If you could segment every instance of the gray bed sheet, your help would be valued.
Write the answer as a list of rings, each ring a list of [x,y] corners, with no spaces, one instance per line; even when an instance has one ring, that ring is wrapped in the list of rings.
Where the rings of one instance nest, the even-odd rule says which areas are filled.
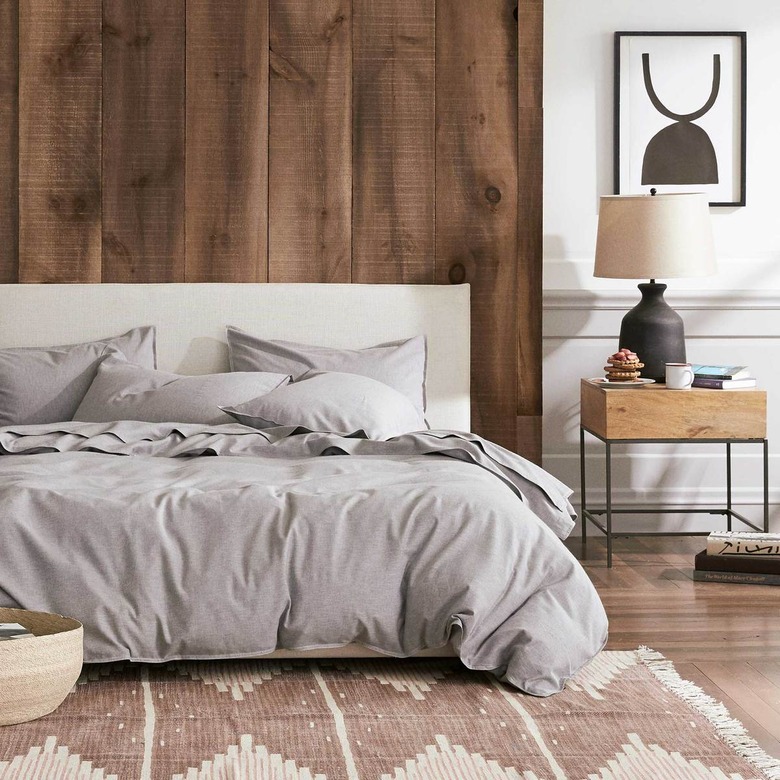
[[[529,694],[553,694],[605,645],[608,621],[596,592],[580,565],[561,542],[573,525],[568,489],[537,466],[473,434],[428,430],[381,442],[280,428],[258,431],[238,424],[210,426],[119,422],[0,427],[0,605],[58,612],[76,617],[85,624],[85,661],[98,662],[251,657],[276,650],[326,648],[355,642],[395,657],[452,642],[467,668],[489,670]]]

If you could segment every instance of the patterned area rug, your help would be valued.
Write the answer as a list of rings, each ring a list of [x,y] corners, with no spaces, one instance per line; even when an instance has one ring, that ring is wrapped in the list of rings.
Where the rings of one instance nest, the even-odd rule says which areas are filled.
[[[255,780],[586,780],[662,780],[666,778],[715,778],[722,780],[780,777],[780,763],[763,753],[723,708],[690,683],[681,680],[669,662],[648,649],[628,652],[604,652],[572,681],[565,692],[543,700],[520,694],[485,673],[467,671],[455,661],[221,662],[177,663],[160,666],[121,664],[87,667],[72,693],[55,713],[38,721],[0,729],[0,780],[114,780],[206,780],[248,778]]]

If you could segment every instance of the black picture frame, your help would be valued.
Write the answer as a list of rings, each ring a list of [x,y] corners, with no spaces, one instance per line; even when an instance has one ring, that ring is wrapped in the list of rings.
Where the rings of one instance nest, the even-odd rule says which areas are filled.
[[[744,206],[746,202],[747,126],[747,32],[676,31],[672,32],[621,31],[615,33],[614,44],[615,77],[614,84],[614,191],[616,195],[649,192],[652,187],[659,192],[706,191],[710,197],[710,206]],[[686,59],[684,38],[695,39],[697,44],[707,38],[712,38],[712,87],[708,101],[691,103],[691,114],[673,113],[654,90],[651,51],[655,47],[656,61],[665,57],[679,69],[680,89],[686,84],[684,69],[692,60]],[[641,45],[643,38],[657,39],[640,46],[631,46],[636,38]],[[658,125],[673,118],[672,124],[659,129]],[[692,140],[697,154],[690,154]],[[639,150],[644,150],[640,167]],[[695,50],[703,52],[703,46],[696,45]],[[701,128],[709,122],[709,129]]]

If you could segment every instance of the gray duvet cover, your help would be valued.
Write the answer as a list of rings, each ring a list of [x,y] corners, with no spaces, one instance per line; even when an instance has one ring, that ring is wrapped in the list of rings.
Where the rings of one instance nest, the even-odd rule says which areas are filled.
[[[58,612],[74,616],[85,624],[85,661],[94,662],[247,657],[278,649],[328,648],[355,642],[397,657],[453,643],[466,667],[488,670],[532,695],[550,695],[600,650],[606,640],[607,622],[600,600],[580,565],[559,541],[571,531],[573,514],[563,485],[533,464],[474,435],[439,431],[412,433],[384,442],[278,428],[259,431],[240,425],[200,426],[127,422],[43,425],[0,428],[0,605]]]

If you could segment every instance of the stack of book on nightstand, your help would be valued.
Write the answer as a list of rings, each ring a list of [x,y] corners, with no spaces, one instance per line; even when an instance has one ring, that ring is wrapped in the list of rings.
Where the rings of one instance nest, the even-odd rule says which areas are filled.
[[[780,534],[736,532],[718,532],[709,534],[707,541],[707,548],[695,556],[694,581],[746,584],[780,585]]]
[[[693,387],[713,389],[732,390],[756,387],[756,379],[752,377],[747,366],[708,365],[700,364],[693,364],[694,378]]]

